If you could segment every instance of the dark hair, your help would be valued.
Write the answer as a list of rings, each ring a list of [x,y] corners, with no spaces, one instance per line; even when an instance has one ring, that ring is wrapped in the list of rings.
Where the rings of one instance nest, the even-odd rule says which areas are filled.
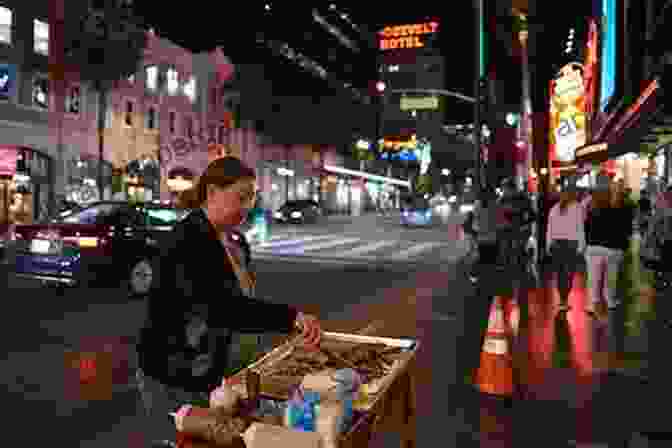
[[[207,199],[207,188],[211,185],[221,188],[225,188],[234,184],[241,179],[255,179],[256,175],[253,169],[244,164],[240,159],[233,157],[224,157],[212,161],[200,177],[196,189],[196,201],[200,207]]]

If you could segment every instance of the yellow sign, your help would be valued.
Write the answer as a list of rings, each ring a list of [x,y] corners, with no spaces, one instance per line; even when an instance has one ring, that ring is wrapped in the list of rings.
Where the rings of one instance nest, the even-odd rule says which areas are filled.
[[[583,65],[576,63],[571,63],[566,65],[560,70],[552,84],[551,108],[550,112],[551,118],[550,126],[551,132],[551,147],[555,149],[552,160],[557,160],[564,163],[571,162],[575,155],[575,150],[586,143],[585,90],[583,76]]]
[[[436,22],[428,22],[428,23],[404,25],[386,27],[378,33],[381,37],[380,42],[380,50],[411,48],[420,48],[425,46],[423,41],[419,37],[423,35],[435,33],[440,25]]]
[[[592,154],[605,151],[609,148],[607,143],[599,143],[601,144],[596,144],[585,146],[576,150],[576,156],[577,158],[586,156]]]
[[[405,111],[410,110],[437,109],[438,109],[439,105],[439,101],[438,97],[401,97],[400,108]]]

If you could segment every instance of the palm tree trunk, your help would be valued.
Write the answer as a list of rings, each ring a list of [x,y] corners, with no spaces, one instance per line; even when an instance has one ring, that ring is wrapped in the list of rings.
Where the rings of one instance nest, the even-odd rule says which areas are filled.
[[[98,130],[98,165],[97,172],[98,182],[99,200],[103,200],[104,191],[103,178],[104,148],[104,135],[107,110],[107,89],[103,87],[103,84],[99,82],[96,86],[99,98],[98,97],[99,110],[97,126]]]

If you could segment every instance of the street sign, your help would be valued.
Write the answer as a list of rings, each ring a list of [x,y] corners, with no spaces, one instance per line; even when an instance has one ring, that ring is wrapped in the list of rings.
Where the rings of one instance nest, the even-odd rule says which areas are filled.
[[[420,97],[408,97],[402,96],[401,99],[400,106],[401,110],[407,111],[408,110],[423,110],[432,109],[430,110],[438,109],[439,105],[439,101],[438,97],[434,96]]]

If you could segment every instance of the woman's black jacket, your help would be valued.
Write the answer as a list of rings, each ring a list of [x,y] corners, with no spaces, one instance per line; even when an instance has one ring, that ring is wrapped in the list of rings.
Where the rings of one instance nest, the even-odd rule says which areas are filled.
[[[177,224],[168,243],[163,247],[154,268],[153,279],[148,299],[147,320],[141,332],[138,350],[140,367],[145,374],[165,384],[196,392],[205,392],[220,384],[227,362],[231,340],[231,331],[248,332],[291,332],[298,311],[286,305],[269,303],[245,297],[223,245],[202,209],[196,209]],[[240,233],[239,242],[249,261],[249,247]]]

